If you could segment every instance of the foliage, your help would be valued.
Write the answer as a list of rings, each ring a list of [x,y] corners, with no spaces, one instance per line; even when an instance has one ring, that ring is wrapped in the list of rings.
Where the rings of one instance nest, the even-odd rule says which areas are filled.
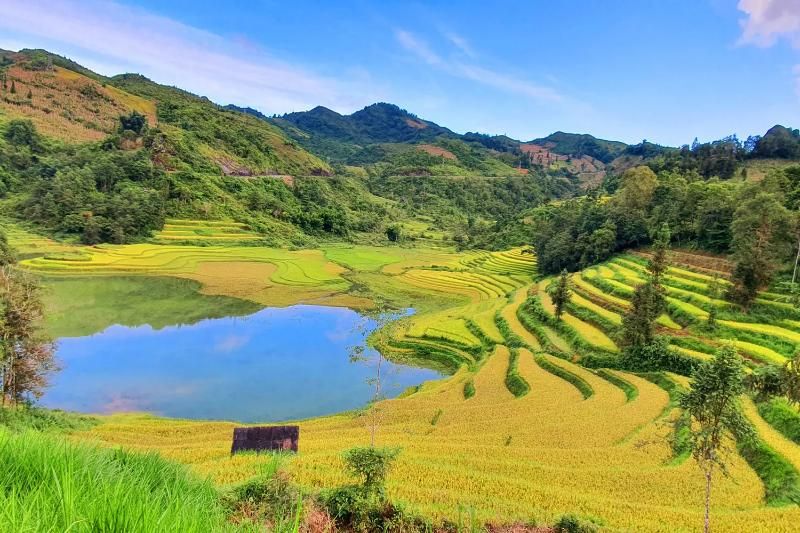
[[[562,270],[557,282],[552,288],[550,295],[555,307],[555,318],[560,319],[564,311],[564,308],[569,304],[572,292],[571,288],[569,275],[566,270]]]
[[[553,526],[553,529],[558,533],[594,533],[600,530],[599,525],[592,521],[586,520],[573,514],[567,514],[560,517]]]
[[[744,391],[744,372],[741,358],[732,346],[723,346],[711,360],[703,363],[696,368],[692,377],[691,388],[681,399],[681,406],[692,419],[691,434],[691,445],[692,455],[706,475],[706,501],[705,531],[709,530],[710,499],[713,470],[718,467],[725,473],[727,462],[725,455],[725,438],[729,431],[742,444],[753,438],[751,426],[744,421],[738,407],[738,398]]]
[[[795,406],[790,403],[784,398],[776,397],[761,402],[757,405],[760,416],[788,439],[800,445],[800,414]]]
[[[475,389],[474,382],[471,378],[464,383],[463,394],[464,398],[467,399],[472,398],[475,394]]]
[[[298,531],[303,509],[303,496],[280,469],[283,458],[279,453],[269,456],[260,474],[243,482],[228,488],[221,496],[222,503],[226,509],[231,521],[243,524],[250,524],[262,528],[266,527],[274,531]]]
[[[623,316],[622,344],[625,349],[638,349],[654,342],[656,321],[665,309],[665,302],[661,287],[649,280],[635,289],[631,302],[630,310]]]
[[[771,280],[776,267],[776,262],[786,257],[786,246],[789,242],[791,222],[788,212],[774,193],[754,191],[754,195],[744,200],[736,210],[732,224],[732,246],[736,265],[733,275],[734,284],[730,292],[730,297],[747,309],[751,306],[759,290],[764,288]]]
[[[522,397],[530,391],[530,387],[526,380],[519,374],[518,368],[519,350],[511,350],[509,360],[508,370],[507,370],[505,382],[508,389],[515,397]]]
[[[388,500],[385,491],[385,479],[392,462],[398,457],[399,449],[389,448],[361,447],[348,449],[343,456],[346,469],[349,473],[361,480],[361,485],[346,485],[322,492],[320,496],[323,504],[329,513],[336,521],[338,525],[357,531],[395,530],[402,531],[425,531],[431,529],[431,524],[423,518],[407,511],[401,506]]]
[[[392,448],[361,447],[363,448],[352,448],[344,453],[344,462],[349,473],[355,477],[360,478],[363,488],[368,495],[383,497],[385,489],[385,480],[392,463],[400,453],[400,449]]]
[[[8,403],[14,405],[29,399],[40,397],[46,384],[47,375],[55,369],[52,343],[41,331],[41,323],[43,308],[39,293],[40,289],[38,282],[29,275],[19,271],[12,264],[0,267],[0,337],[0,403],[4,406]]]
[[[128,115],[120,116],[120,123],[119,132],[123,133],[126,131],[130,131],[137,135],[142,135],[148,126],[146,116],[135,110]]]

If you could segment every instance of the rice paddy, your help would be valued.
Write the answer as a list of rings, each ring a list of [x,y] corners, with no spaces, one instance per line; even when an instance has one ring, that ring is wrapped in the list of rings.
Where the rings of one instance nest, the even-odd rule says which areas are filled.
[[[451,376],[425,384],[401,398],[382,401],[378,444],[403,448],[396,468],[389,477],[389,494],[431,516],[454,519],[467,508],[483,521],[535,520],[547,524],[566,512],[594,519],[610,530],[693,531],[702,523],[703,476],[691,460],[674,456],[668,439],[675,407],[661,381],[686,388],[687,377],[662,373],[659,378],[609,370],[592,371],[577,364],[587,355],[617,358],[621,323],[635,288],[645,277],[643,257],[627,254],[572,276],[574,295],[561,321],[555,319],[547,281],[536,279],[536,257],[521,249],[498,252],[457,252],[446,249],[329,245],[319,250],[279,250],[234,242],[199,245],[188,240],[184,244],[156,242],[125,246],[72,247],[55,255],[44,252],[21,262],[30,271],[66,279],[149,275],[190,279],[200,283],[200,291],[270,305],[305,301],[364,307],[379,299],[417,312],[390,324],[373,339],[387,356],[437,368]],[[711,285],[729,283],[686,262],[672,266],[663,280],[668,296],[668,311],[658,321],[658,332],[669,337],[672,348],[684,356],[704,361],[724,342],[732,342],[751,365],[784,362],[800,338],[800,312],[784,308],[773,322],[756,322],[721,300]],[[75,437],[137,450],[155,450],[224,486],[258,474],[261,459],[256,456],[229,456],[232,423],[165,419],[143,414],[119,414],[101,418],[102,423]],[[729,476],[715,480],[712,514],[716,531],[790,531],[799,522],[800,507],[768,504],[765,485],[745,458],[733,455]],[[295,482],[312,489],[346,483],[340,457],[343,450],[369,441],[362,413],[348,413],[301,422],[300,453],[292,459],[288,470]],[[745,403],[745,412],[765,444],[796,467],[800,448],[759,418],[755,406]],[[752,316],[773,316],[780,294],[761,297]],[[717,331],[708,332],[705,322],[712,307],[719,312]],[[511,388],[509,373],[527,386]]]

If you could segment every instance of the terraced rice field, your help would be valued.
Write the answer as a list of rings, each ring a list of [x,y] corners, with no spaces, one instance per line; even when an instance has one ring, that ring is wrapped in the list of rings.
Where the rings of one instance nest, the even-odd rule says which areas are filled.
[[[194,242],[200,241],[230,243],[261,240],[262,236],[248,230],[244,224],[231,221],[209,221],[178,219],[168,219],[165,223],[163,229],[154,235],[155,241],[167,243]]]
[[[152,243],[126,246],[70,247],[61,255],[45,251],[21,262],[26,269],[51,275],[98,276],[141,274],[186,277],[202,282],[204,292],[231,295],[275,306],[304,301],[357,307],[380,297],[417,308],[419,313],[390,324],[375,340],[388,356],[410,359],[451,372],[450,378],[425,384],[407,397],[381,402],[380,444],[403,447],[400,459],[388,482],[391,495],[435,517],[455,518],[469,508],[479,521],[535,520],[546,523],[567,512],[595,518],[612,531],[695,531],[702,520],[703,478],[692,461],[674,457],[668,439],[675,410],[667,391],[644,377],[621,371],[591,371],[574,363],[590,353],[616,358],[618,331],[636,285],[644,278],[643,257],[628,254],[573,276],[574,294],[563,320],[555,321],[546,281],[537,281],[535,257],[521,249],[499,252],[333,246],[318,250],[288,251],[229,243],[206,246]],[[664,280],[669,296],[669,312],[659,319],[660,333],[671,336],[674,350],[702,361],[724,341],[732,341],[752,365],[785,361],[800,338],[800,314],[790,309],[772,323],[756,323],[712,294],[711,285],[728,283],[687,265],[672,267]],[[262,460],[255,456],[229,456],[232,423],[167,420],[145,415],[114,415],[77,437],[159,453],[185,463],[223,485],[258,474]],[[729,477],[716,480],[712,511],[716,531],[791,531],[800,518],[798,506],[765,506],[765,486],[744,459],[734,455]],[[363,418],[352,413],[301,422],[301,451],[290,463],[290,473],[297,482],[312,488],[346,483],[339,454],[345,449],[368,441]],[[799,456],[798,446],[775,432],[747,402],[744,410],[765,443],[795,466]],[[515,396],[507,384],[512,348],[517,353],[515,369],[529,391]],[[711,335],[703,325],[711,307],[717,308],[719,329]],[[782,295],[762,295],[755,309],[775,309]],[[662,373],[661,380],[686,388],[686,377]],[[465,399],[464,386],[470,380],[476,395]]]
[[[389,480],[389,494],[432,516],[454,518],[465,509],[473,509],[478,520],[536,520],[547,523],[566,511],[597,518],[610,530],[639,531],[695,531],[702,522],[703,477],[692,461],[672,462],[661,419],[670,402],[666,391],[641,377],[623,372],[612,373],[637,391],[631,398],[620,387],[577,365],[550,357],[540,363],[526,348],[519,351],[518,371],[530,386],[530,392],[519,399],[510,393],[504,383],[510,352],[499,346],[474,373],[464,368],[449,379],[427,383],[409,397],[380,403],[382,422],[378,435],[380,445],[400,446],[403,450]],[[116,415],[79,437],[142,450],[154,450],[189,465],[222,485],[257,474],[261,460],[253,456],[229,456],[232,423],[175,421],[140,415]],[[349,414],[301,422],[301,452],[290,461],[289,472],[297,482],[310,487],[332,486],[350,481],[342,474],[341,451],[366,442],[368,435],[360,416]],[[729,477],[716,480],[713,513],[715,531],[790,531],[800,518],[798,507],[771,508],[763,506],[764,490],[757,476],[742,459],[734,456]],[[566,376],[576,376],[590,387],[588,399],[569,381],[547,369],[556,366]],[[465,400],[462,387],[467,379],[473,379],[476,395]]]

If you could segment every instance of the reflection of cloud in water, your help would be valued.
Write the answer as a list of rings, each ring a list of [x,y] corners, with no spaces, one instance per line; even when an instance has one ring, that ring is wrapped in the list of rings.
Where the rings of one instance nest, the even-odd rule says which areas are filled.
[[[230,419],[257,422],[304,418],[358,408],[370,400],[374,390],[365,382],[376,372],[372,364],[350,364],[348,349],[354,345],[364,346],[364,338],[376,323],[349,309],[309,306],[296,306],[288,308],[267,308],[246,318],[209,319],[193,325],[154,330],[148,326],[127,328],[115,325],[102,333],[89,337],[61,339],[58,346],[58,356],[65,369],[53,375],[52,383],[41,400],[44,406],[92,412],[147,411],[177,417]],[[397,374],[390,371],[399,368],[385,361],[382,372],[388,377],[386,391],[388,395],[439,375],[429,370],[409,369]],[[365,349],[365,355],[374,360],[375,350]]]
[[[250,340],[250,336],[232,334],[223,338],[216,343],[213,350],[217,353],[227,354],[235,351],[245,346]]]
[[[126,394],[115,394],[100,406],[100,412],[105,413],[132,412],[149,410],[147,405],[148,403],[144,398],[131,396]]]

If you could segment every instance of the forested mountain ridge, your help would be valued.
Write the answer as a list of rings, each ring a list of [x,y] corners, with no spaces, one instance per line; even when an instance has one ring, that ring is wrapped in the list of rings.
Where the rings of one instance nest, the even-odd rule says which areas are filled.
[[[253,109],[224,108],[206,98],[129,73],[105,78],[69,60],[40,49],[16,52],[0,51],[0,208],[5,215],[28,221],[44,232],[89,243],[122,243],[149,239],[170,218],[236,220],[262,236],[262,243],[278,246],[309,246],[322,239],[385,243],[390,239],[436,236],[440,240],[463,234],[470,221],[488,222],[575,190],[567,175],[521,171],[489,155],[486,150],[454,140],[450,150],[430,145],[427,152],[401,143],[374,145],[372,153],[362,154],[370,169],[383,168],[369,177],[363,168],[332,166],[299,145]],[[412,204],[405,202],[405,183],[387,180],[395,173],[457,175],[458,179],[441,178]],[[373,123],[399,111],[392,106],[377,106],[358,115],[360,122]],[[392,153],[396,159],[387,164],[383,153]],[[459,154],[456,164],[446,154]],[[376,129],[365,126],[363,136]],[[373,193],[380,189],[386,197]]]
[[[563,131],[529,142],[472,132],[462,135],[387,103],[374,104],[347,116],[322,107],[270,119],[255,109],[224,106],[178,88],[161,85],[135,73],[104,77],[66,58],[41,50],[0,51],[0,206],[6,215],[29,221],[49,233],[95,242],[130,242],[149,238],[169,218],[226,219],[244,223],[270,244],[307,246],[326,238],[385,244],[389,236],[430,237],[467,246],[495,247],[532,241],[522,223],[528,211],[552,199],[572,197],[586,189],[614,194],[624,171],[646,163],[655,173],[676,172],[690,181],[719,179],[760,179],[773,168],[762,161],[790,162],[800,154],[800,133],[775,125],[762,137],[750,137],[743,143],[734,137],[672,149],[644,141],[636,146]]]

